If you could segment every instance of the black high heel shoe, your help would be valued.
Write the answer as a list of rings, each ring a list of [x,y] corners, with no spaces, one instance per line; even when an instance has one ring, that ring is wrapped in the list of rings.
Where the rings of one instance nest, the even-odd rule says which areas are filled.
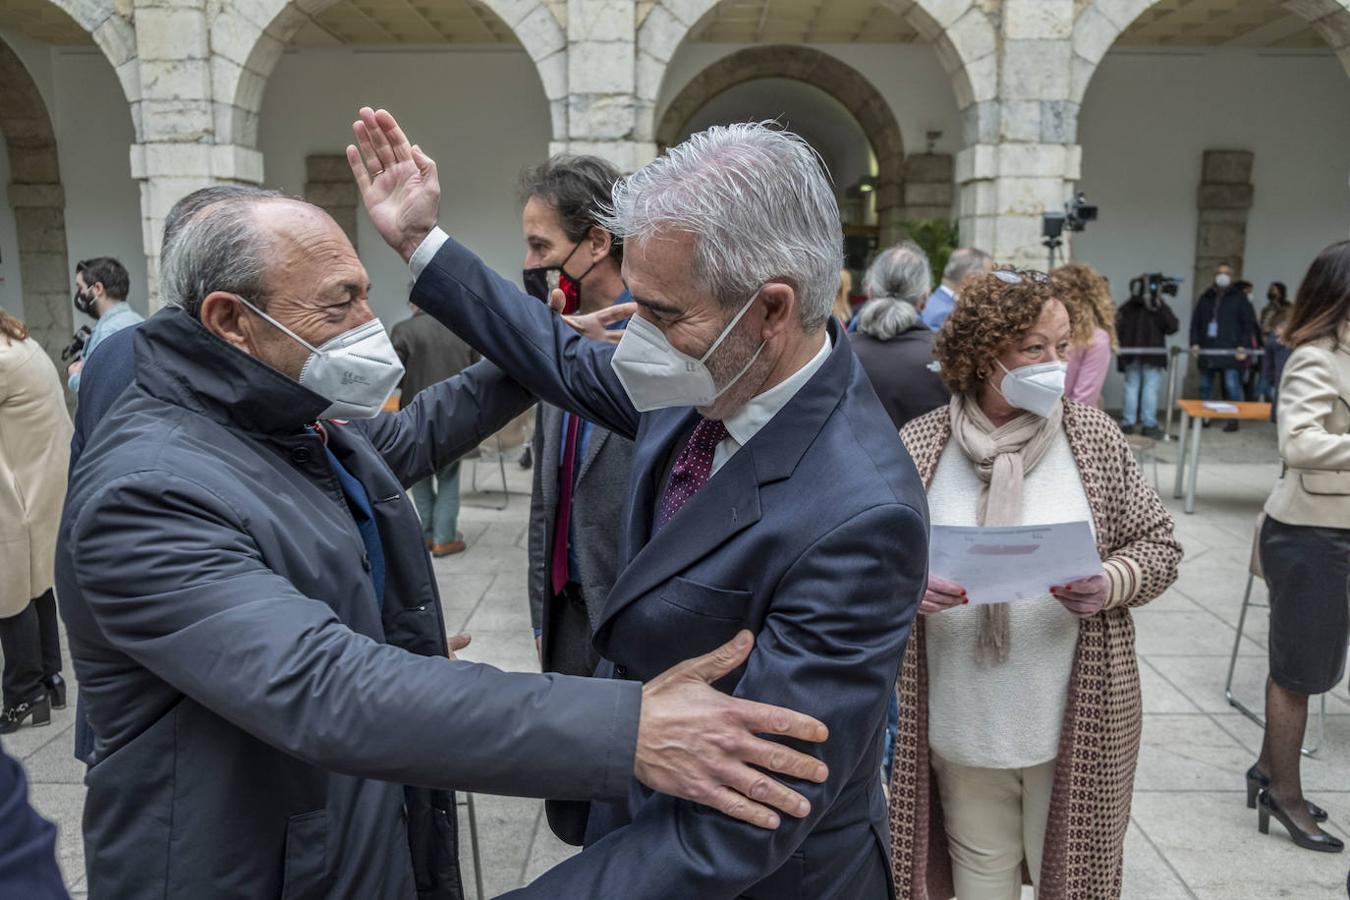
[[[13,707],[7,708],[0,712],[0,734],[8,734],[18,730],[23,724],[25,720],[31,718],[32,726],[44,726],[51,723],[51,711],[49,699],[45,693],[40,699],[21,703]]]
[[[1319,829],[1312,833],[1305,832],[1291,821],[1285,813],[1271,800],[1268,790],[1262,789],[1257,797],[1258,817],[1258,830],[1263,834],[1269,834],[1269,820],[1272,815],[1284,826],[1295,845],[1301,848],[1322,852],[1337,853],[1344,849],[1344,843],[1337,838]]]
[[[51,708],[59,710],[65,708],[67,703],[67,685],[59,673],[44,679],[43,684],[49,697]]]
[[[1269,787],[1269,778],[1258,770],[1255,764],[1246,772],[1247,798],[1247,808],[1255,810],[1257,803],[1257,796],[1260,790]],[[1324,822],[1328,819],[1329,813],[1311,801],[1306,801],[1310,816],[1317,822]]]

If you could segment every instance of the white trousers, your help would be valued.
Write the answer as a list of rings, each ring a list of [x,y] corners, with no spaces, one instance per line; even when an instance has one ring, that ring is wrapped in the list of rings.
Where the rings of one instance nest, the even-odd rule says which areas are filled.
[[[953,870],[956,900],[1019,900],[1022,888],[1021,865],[1026,858],[1033,882],[1038,884],[1056,760],[1026,769],[993,769],[962,766],[930,753],[937,778]]]

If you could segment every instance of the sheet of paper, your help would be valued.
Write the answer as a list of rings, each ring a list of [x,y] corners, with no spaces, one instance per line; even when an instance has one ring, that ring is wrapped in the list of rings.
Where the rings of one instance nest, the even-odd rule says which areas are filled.
[[[1204,409],[1216,412],[1225,413],[1235,413],[1239,411],[1239,407],[1231,403],[1216,401],[1206,401],[1202,404]]]
[[[974,527],[932,526],[930,538],[930,573],[964,586],[972,605],[1026,600],[1047,596],[1050,586],[1061,585],[1102,573],[1102,567],[1089,524],[1085,520],[1058,524],[1006,527]]]

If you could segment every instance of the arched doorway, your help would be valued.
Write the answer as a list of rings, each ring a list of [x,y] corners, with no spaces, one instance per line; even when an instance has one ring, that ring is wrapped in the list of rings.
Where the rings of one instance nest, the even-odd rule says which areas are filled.
[[[693,77],[667,106],[655,131],[658,151],[679,141],[702,111],[741,88],[743,104],[727,104],[721,119],[747,118],[740,110],[761,110],[750,117],[772,117],[784,111],[783,104],[795,102],[800,109],[812,111],[786,123],[806,136],[828,161],[838,161],[846,151],[841,145],[831,153],[832,142],[819,131],[813,137],[810,120],[829,116],[831,104],[847,114],[870,147],[873,160],[870,172],[846,175],[847,183],[835,182],[842,193],[860,187],[872,195],[876,217],[862,216],[853,224],[874,226],[882,244],[894,240],[903,223],[904,146],[899,126],[886,100],[861,73],[829,54],[804,46],[777,45],[746,48],[723,58]],[[808,90],[773,92],[774,82],[797,83]],[[744,89],[758,85],[762,89],[752,94]],[[705,118],[705,126],[720,117]],[[858,174],[871,180],[858,180]]]

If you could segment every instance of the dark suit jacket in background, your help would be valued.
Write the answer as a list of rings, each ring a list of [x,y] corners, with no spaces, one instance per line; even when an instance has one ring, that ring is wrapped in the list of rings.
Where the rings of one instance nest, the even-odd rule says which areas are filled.
[[[399,409],[406,408],[420,392],[458,374],[476,361],[477,357],[464,341],[432,317],[423,313],[416,313],[395,324],[390,331],[391,341],[406,371],[400,385]]]
[[[6,754],[0,746],[0,897],[27,900],[69,900],[56,859],[56,827],[38,815],[29,804],[25,773],[19,762]]]
[[[897,431],[910,421],[949,403],[950,392],[938,373],[929,367],[934,365],[933,346],[936,334],[920,321],[915,327],[885,342],[857,331],[849,336],[855,353]]]
[[[551,586],[552,547],[559,500],[558,463],[561,454],[563,413],[557,406],[541,403],[533,442],[535,459],[529,527],[528,588],[532,625],[542,631],[543,670],[592,675],[594,668],[578,665],[592,650],[590,639],[618,573],[618,544],[633,453],[633,442],[600,426],[592,426],[584,453],[578,458],[572,507],[572,529],[576,544],[573,550],[581,571],[577,574],[585,605],[585,646],[558,646],[558,640],[575,642],[578,631],[562,621],[575,612],[555,602]]]
[[[1190,326],[1190,344],[1204,349],[1252,349],[1259,346],[1259,330],[1254,308],[1241,289],[1235,284],[1221,292],[1213,285],[1202,294],[1193,311]],[[1200,369],[1221,369],[1236,368],[1239,364],[1235,356],[1214,355],[1199,357],[1197,364]],[[1217,318],[1217,337],[1208,337],[1209,322]]]
[[[830,728],[829,742],[805,748],[828,764],[831,775],[824,785],[791,782],[813,805],[805,820],[785,816],[778,831],[759,829],[686,801],[651,792],[633,780],[626,802],[592,805],[586,849],[511,896],[640,900],[733,897],[871,900],[891,896],[886,813],[879,773],[884,719],[912,618],[927,578],[926,499],[916,471],[836,322],[829,325],[834,347],[824,365],[775,417],[728,461],[659,534],[650,534],[663,476],[698,419],[693,409],[670,409],[639,416],[611,368],[612,347],[583,340],[542,305],[529,300],[455,241],[448,241],[420,274],[413,301],[444,321],[538,395],[636,440],[620,544],[620,574],[599,621],[595,644],[605,658],[600,676],[646,681],[683,659],[712,650],[744,627],[757,632],[757,644],[746,665],[717,685],[737,696],[784,706],[818,717]]]

